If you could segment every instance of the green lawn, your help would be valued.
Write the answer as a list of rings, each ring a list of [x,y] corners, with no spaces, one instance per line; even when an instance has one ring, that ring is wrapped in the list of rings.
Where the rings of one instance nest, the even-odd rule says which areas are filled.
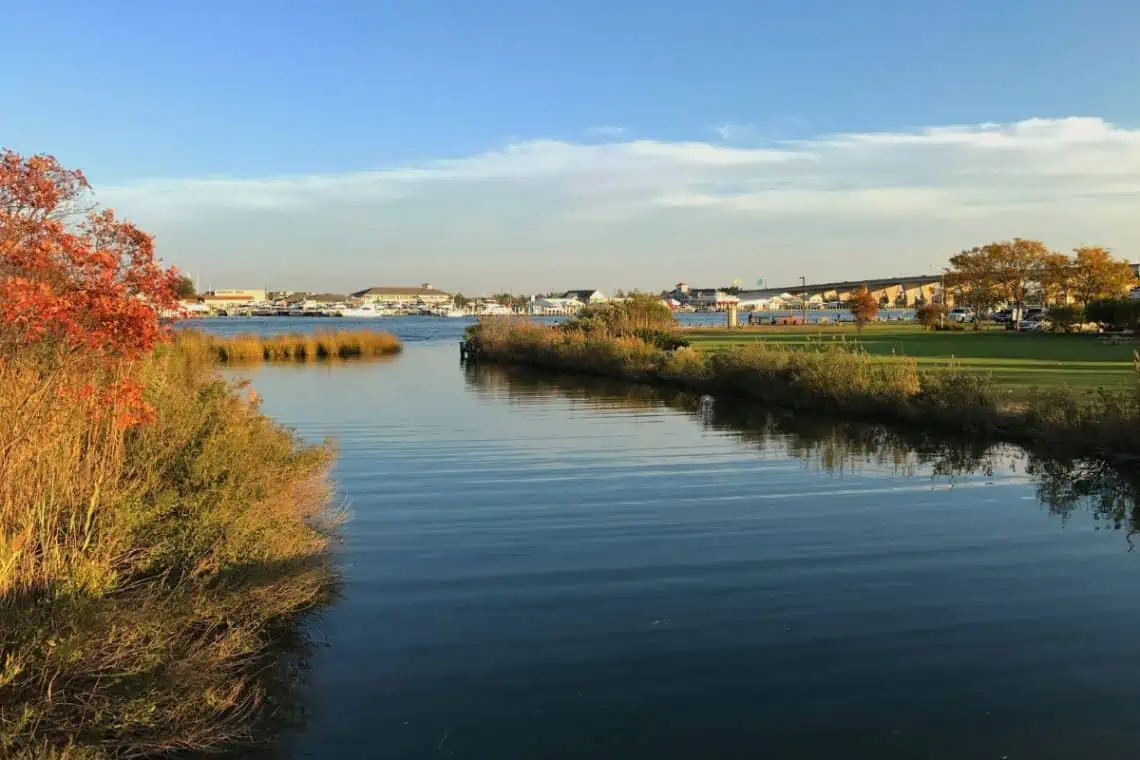
[[[1054,385],[1094,388],[1100,386],[1115,388],[1135,385],[1136,377],[1132,362],[1134,350],[1140,349],[1140,343],[1109,345],[1098,342],[1097,336],[1018,333],[996,330],[953,332],[926,332],[914,324],[872,324],[860,333],[852,326],[766,326],[738,329],[691,329],[684,332],[696,348],[710,350],[760,340],[790,345],[802,345],[809,341],[846,340],[856,341],[871,354],[888,358],[892,355],[914,357],[923,367],[940,368],[954,362],[960,366],[991,374],[996,382],[1018,389]]]

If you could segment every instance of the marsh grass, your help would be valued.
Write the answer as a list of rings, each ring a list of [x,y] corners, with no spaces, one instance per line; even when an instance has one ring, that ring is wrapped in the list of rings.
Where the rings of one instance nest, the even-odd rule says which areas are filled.
[[[279,650],[284,641],[301,641],[300,618],[329,599],[337,584],[327,556],[340,514],[330,507],[330,445],[307,445],[259,412],[256,396],[217,377],[201,351],[188,350],[181,340],[132,369],[156,415],[152,424],[121,429],[112,410],[102,409],[88,391],[115,381],[105,368],[85,366],[72,358],[30,353],[0,361],[0,417],[13,423],[0,426],[0,757],[81,760],[155,756],[178,750],[211,750],[268,736],[267,715],[288,715],[294,668]]]
[[[371,330],[327,331],[268,336],[250,334],[227,337],[215,336],[192,330],[178,331],[175,340],[180,350],[189,355],[202,357],[218,363],[243,364],[262,362],[300,362],[345,359],[357,359],[392,355],[402,350],[401,342],[389,333]]]
[[[586,332],[552,328],[525,321],[488,319],[475,326],[470,335],[480,359],[672,385],[696,392],[722,394],[790,408],[819,410],[844,416],[894,422],[1042,444],[1075,454],[1092,455],[1116,461],[1134,461],[1140,457],[1140,357],[1136,357],[1133,389],[1084,391],[1061,387],[1015,394],[996,384],[984,373],[965,369],[951,358],[937,370],[926,369],[914,358],[894,354],[889,362],[867,352],[856,340],[807,340],[795,345],[756,340],[709,352],[683,347],[671,352],[634,337],[616,337],[597,330]]]

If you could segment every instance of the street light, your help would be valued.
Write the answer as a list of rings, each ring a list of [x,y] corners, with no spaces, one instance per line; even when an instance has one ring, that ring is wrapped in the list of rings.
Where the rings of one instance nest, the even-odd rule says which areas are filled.
[[[803,324],[807,325],[807,303],[806,280],[805,276],[800,276],[802,289],[801,296],[801,304],[803,316]]]

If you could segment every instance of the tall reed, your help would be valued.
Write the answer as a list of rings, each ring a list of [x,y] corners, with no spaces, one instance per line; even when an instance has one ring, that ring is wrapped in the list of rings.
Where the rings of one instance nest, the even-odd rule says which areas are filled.
[[[403,349],[400,341],[389,333],[370,330],[336,331],[324,331],[267,336],[251,334],[223,337],[190,330],[176,332],[176,341],[180,349],[188,354],[202,357],[220,363],[282,362],[364,358],[394,355]]]
[[[288,712],[289,670],[283,658],[269,654],[284,641],[297,639],[298,616],[320,604],[336,587],[327,556],[339,515],[329,507],[331,447],[307,445],[259,412],[255,396],[218,378],[199,354],[185,352],[180,344],[160,350],[131,370],[155,416],[148,425],[124,426],[116,408],[106,406],[99,390],[114,385],[113,370],[64,355],[30,351],[0,360],[0,501],[0,758],[109,758],[147,756],[176,750],[209,749],[259,738],[266,727],[260,717]]]

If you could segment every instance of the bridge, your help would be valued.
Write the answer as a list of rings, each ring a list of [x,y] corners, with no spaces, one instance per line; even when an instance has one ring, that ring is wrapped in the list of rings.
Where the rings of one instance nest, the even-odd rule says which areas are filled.
[[[924,303],[931,303],[941,291],[942,274],[933,274],[818,283],[798,284],[785,287],[740,291],[739,296],[742,306],[752,302],[764,301],[785,294],[826,302],[839,302],[848,300],[853,292],[865,285],[873,296],[883,304],[898,307],[909,307]],[[947,298],[948,303],[952,302],[952,297]]]

